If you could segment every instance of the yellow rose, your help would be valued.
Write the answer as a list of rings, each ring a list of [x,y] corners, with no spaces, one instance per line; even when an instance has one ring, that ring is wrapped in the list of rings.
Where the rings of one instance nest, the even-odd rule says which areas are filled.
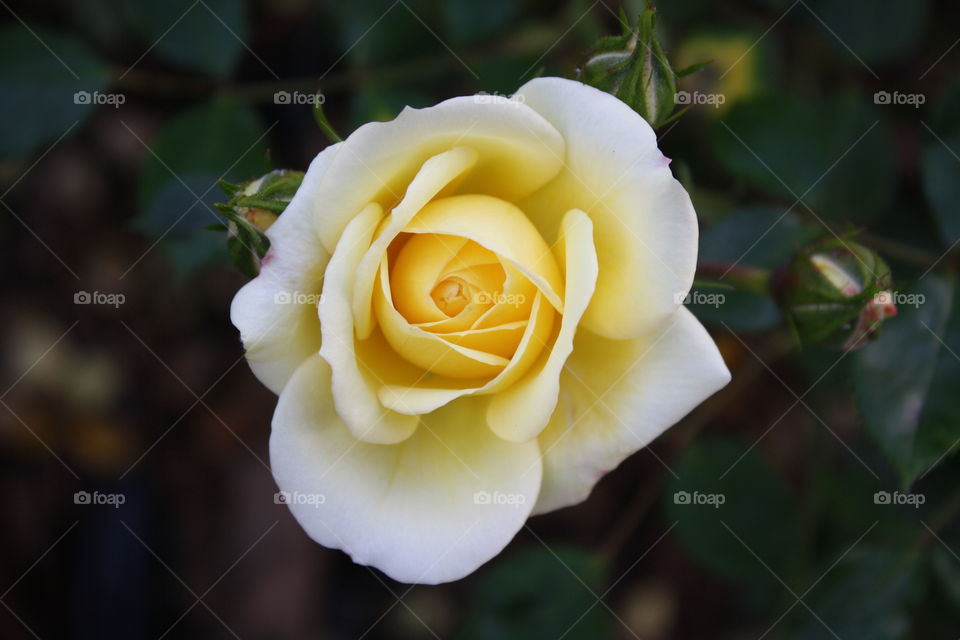
[[[239,291],[230,310],[255,375],[279,396],[270,443],[271,463],[283,499],[310,537],[402,582],[438,583],[462,578],[499,553],[531,516],[583,501],[597,480],[729,381],[729,374],[709,334],[681,304],[695,271],[698,229],[690,198],[673,176],[648,124],[617,98],[576,82],[544,77],[525,84],[512,99],[486,95],[453,98],[428,109],[406,109],[392,122],[367,124],[316,157],[291,204],[267,232],[272,245],[259,275]]]

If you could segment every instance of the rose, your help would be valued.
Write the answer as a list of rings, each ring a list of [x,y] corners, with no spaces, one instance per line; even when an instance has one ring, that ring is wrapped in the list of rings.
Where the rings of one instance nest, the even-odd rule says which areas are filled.
[[[270,439],[271,464],[280,491],[325,495],[323,505],[288,505],[309,536],[403,582],[438,583],[463,577],[497,554],[533,514],[584,501],[598,478],[665,430],[730,379],[728,371],[707,332],[679,302],[692,285],[697,249],[697,221],[688,195],[671,174],[650,127],[619,99],[576,82],[544,77],[527,83],[513,99],[492,101],[460,96],[423,110],[406,109],[392,122],[367,124],[314,159],[290,205],[266,233],[272,243],[259,275],[236,294],[231,313],[255,375],[279,396]],[[273,304],[281,290],[323,294],[319,304]],[[476,500],[477,496],[507,495],[511,500]]]

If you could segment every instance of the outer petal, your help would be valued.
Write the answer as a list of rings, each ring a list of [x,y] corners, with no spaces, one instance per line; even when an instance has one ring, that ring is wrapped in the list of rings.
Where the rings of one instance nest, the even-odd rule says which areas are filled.
[[[326,546],[346,551],[356,563],[373,565],[400,582],[436,584],[462,578],[498,554],[523,525],[535,500],[540,485],[541,463],[537,443],[515,444],[502,442],[477,421],[481,414],[465,400],[431,414],[411,438],[398,445],[373,445],[355,440],[337,417],[330,391],[330,369],[323,360],[315,356],[304,363],[281,395],[274,418],[270,444],[272,468],[279,487],[291,495],[290,508],[300,524],[313,539]],[[297,499],[305,494],[317,499]]]
[[[239,331],[250,367],[261,382],[275,393],[279,393],[298,366],[307,356],[318,351],[320,344],[320,331],[316,301],[309,305],[303,301],[317,299],[321,290],[323,273],[330,256],[323,246],[314,227],[314,211],[325,204],[316,200],[319,185],[339,145],[335,145],[325,149],[312,161],[296,194],[282,215],[265,233],[272,245],[262,265],[260,274],[237,292],[231,305],[231,321]]]
[[[597,254],[593,243],[592,226],[589,218],[583,211],[573,210],[565,215],[557,250],[566,275],[565,307],[558,334],[549,353],[544,355],[536,366],[514,385],[491,398],[487,413],[487,421],[493,431],[501,437],[511,441],[522,442],[536,437],[547,424],[556,406],[560,385],[560,372],[573,348],[574,336],[581,318],[594,292],[598,269]]]
[[[347,223],[357,211],[371,201],[378,201],[388,212],[400,198],[413,176],[428,158],[457,146],[472,147],[478,154],[477,164],[459,187],[460,193],[485,193],[512,201],[530,194],[553,178],[561,168],[564,143],[556,129],[530,107],[510,101],[484,103],[473,95],[451,99],[426,109],[404,109],[395,120],[383,123],[369,123],[359,128],[342,143],[318,194],[319,201],[336,203],[315,211],[320,236],[328,251],[332,250]]]
[[[319,310],[323,343],[319,353],[333,367],[332,384],[338,412],[355,437],[371,442],[382,443],[398,442],[410,436],[417,426],[417,417],[402,415],[384,408],[377,399],[376,389],[383,383],[386,372],[367,367],[355,344],[352,304],[356,269],[382,217],[382,210],[378,204],[372,202],[353,218],[342,235],[327,270],[323,291],[324,298]]]
[[[696,262],[698,235],[696,216],[689,198],[682,186],[672,177],[666,160],[657,147],[655,135],[644,119],[615,97],[577,82],[556,78],[538,78],[524,85],[516,95],[559,129],[566,142],[565,171],[541,191],[519,204],[532,218],[550,242],[557,236],[561,213],[575,207],[586,211],[593,221],[599,264],[597,289],[583,320],[584,327],[609,338],[633,338],[655,328],[674,312],[692,283]]]
[[[687,308],[680,308],[661,330],[635,340],[609,340],[587,332],[580,332],[561,379],[560,400],[549,424],[539,438],[544,457],[544,482],[535,513],[542,513],[580,502],[586,498],[597,480],[631,454],[646,445],[730,380],[730,375],[711,337]]]

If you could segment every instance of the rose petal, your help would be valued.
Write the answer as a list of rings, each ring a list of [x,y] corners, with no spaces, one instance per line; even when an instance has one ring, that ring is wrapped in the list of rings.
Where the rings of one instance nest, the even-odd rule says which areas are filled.
[[[524,442],[536,437],[546,426],[556,406],[560,385],[560,372],[573,348],[574,336],[581,318],[594,292],[598,269],[597,255],[593,242],[593,228],[589,217],[583,211],[571,210],[564,217],[557,245],[559,260],[566,274],[565,311],[561,318],[560,328],[551,350],[519,381],[491,398],[487,413],[487,421],[494,433],[505,439],[516,442]]]
[[[357,337],[362,340],[368,337],[373,328],[374,320],[371,308],[376,272],[389,245],[419,210],[457,179],[461,177],[475,165],[478,155],[475,150],[465,147],[456,147],[427,160],[407,187],[403,198],[389,214],[376,238],[366,252],[357,268],[356,288],[353,300],[353,307],[356,324]]]
[[[341,144],[325,179],[317,192],[315,216],[321,238],[328,251],[332,251],[347,223],[367,202],[378,201],[387,211],[398,201],[413,177],[427,159],[457,146],[470,147],[478,153],[477,164],[459,187],[461,193],[486,193],[510,200],[524,197],[547,183],[561,168],[564,143],[558,132],[537,113],[524,105],[509,101],[485,103],[471,95],[451,99],[425,109],[405,108],[394,121],[369,123],[359,128]]]
[[[498,375],[482,385],[469,385],[466,381],[462,387],[451,385],[448,381],[438,384],[430,382],[413,384],[386,384],[379,390],[379,397],[382,404],[400,413],[423,414],[436,410],[462,396],[492,393],[507,388],[523,375],[534,363],[549,339],[554,323],[556,314],[541,293],[537,293],[533,302],[529,320],[513,357]]]
[[[584,331],[578,332],[573,352],[567,363],[561,378],[560,400],[547,427],[538,438],[544,457],[544,482],[535,512],[542,513],[580,502],[586,498],[597,480],[631,454],[646,445],[728,382],[730,374],[710,335],[686,308],[681,308],[660,330],[634,340],[609,340]]]
[[[382,217],[382,210],[378,204],[371,203],[355,216],[347,226],[328,265],[323,290],[323,301],[319,308],[319,314],[322,336],[321,356],[332,366],[332,383],[337,412],[355,438],[370,442],[384,444],[399,442],[409,437],[417,427],[416,416],[402,415],[384,408],[377,399],[376,391],[384,382],[385,373],[381,364],[372,366],[363,359],[363,352],[357,350],[354,340],[354,326],[351,303],[357,265],[367,248]]]
[[[498,255],[501,260],[509,262],[533,283],[558,311],[562,311],[562,278],[552,253],[540,233],[521,210],[507,201],[484,195],[470,194],[451,197],[433,201],[418,213],[404,230],[411,233],[441,234],[467,238]]]
[[[578,82],[556,78],[537,78],[524,85],[515,95],[551,122],[562,133],[566,142],[565,171],[546,187],[518,205],[529,214],[549,242],[557,235],[561,220],[558,212],[579,208],[592,218],[599,262],[597,289],[582,322],[584,327],[609,338],[634,338],[658,326],[676,310],[692,283],[696,264],[698,233],[696,217],[688,195],[669,171],[657,146],[656,136],[645,120],[617,98]]]
[[[439,336],[411,324],[397,311],[392,302],[389,279],[386,274],[387,263],[385,258],[379,272],[379,286],[374,293],[374,308],[384,335],[397,354],[433,374],[460,379],[477,379],[497,376],[509,362],[506,358],[449,343]]]
[[[523,525],[538,493],[542,465],[537,443],[515,444],[499,440],[478,422],[482,413],[466,399],[424,418],[425,422],[410,439],[395,445],[372,445],[354,439],[334,412],[329,366],[317,356],[303,363],[279,399],[270,440],[271,464],[279,489],[288,493],[291,511],[304,530],[321,545],[346,551],[356,563],[374,566],[399,582],[433,584],[460,579],[499,553]]]
[[[231,321],[239,331],[249,365],[259,380],[272,391],[278,394],[302,361],[320,348],[320,331],[317,310],[324,272],[329,256],[314,228],[313,211],[320,182],[335,155],[338,144],[327,148],[312,161],[296,194],[284,212],[266,232],[271,246],[258,275],[237,292],[231,306]]]

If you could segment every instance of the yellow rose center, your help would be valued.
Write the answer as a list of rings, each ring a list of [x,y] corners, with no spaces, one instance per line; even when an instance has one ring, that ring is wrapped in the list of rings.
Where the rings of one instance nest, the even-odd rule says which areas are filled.
[[[434,300],[438,308],[449,317],[453,317],[457,315],[465,308],[469,301],[471,293],[469,285],[459,278],[446,278],[435,287],[431,293],[431,296]]]
[[[534,308],[534,300],[542,295],[529,276],[552,275],[543,281],[556,283],[559,270],[551,250],[521,210],[509,202],[487,196],[463,195],[435,200],[425,206],[391,243],[381,270],[383,295],[377,308],[377,318],[388,342],[402,358],[435,374],[459,378],[480,378],[496,376],[518,352],[522,343],[528,360],[549,341],[555,310],[544,298]]]

